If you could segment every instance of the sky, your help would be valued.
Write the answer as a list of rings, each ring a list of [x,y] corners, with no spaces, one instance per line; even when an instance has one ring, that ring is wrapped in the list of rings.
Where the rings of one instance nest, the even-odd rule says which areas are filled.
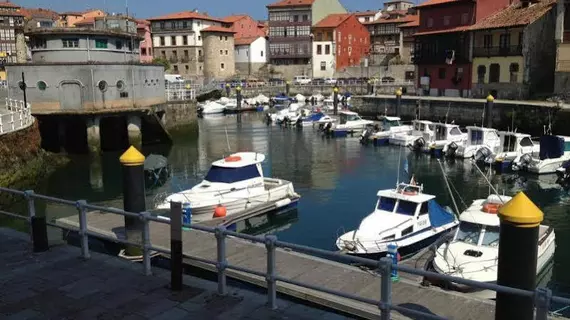
[[[201,12],[205,11],[210,15],[220,17],[235,14],[243,13],[248,14],[258,20],[266,19],[267,13],[266,5],[276,1],[274,0],[174,0],[66,0],[10,0],[13,2],[25,7],[37,7],[48,8],[59,12],[72,11],[81,11],[87,8],[101,8],[108,12],[125,12],[126,2],[128,1],[129,13],[138,18],[148,18],[174,12],[197,9]],[[382,7],[383,0],[340,0],[347,10],[352,11],[362,11],[372,9],[378,9]]]

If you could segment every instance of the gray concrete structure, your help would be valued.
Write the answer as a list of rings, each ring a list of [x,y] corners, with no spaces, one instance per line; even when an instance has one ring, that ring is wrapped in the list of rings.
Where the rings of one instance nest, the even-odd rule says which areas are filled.
[[[204,77],[206,82],[213,80],[227,79],[235,74],[234,38],[234,33],[232,30],[225,28],[213,26],[202,30],[201,33],[203,38],[204,60]]]

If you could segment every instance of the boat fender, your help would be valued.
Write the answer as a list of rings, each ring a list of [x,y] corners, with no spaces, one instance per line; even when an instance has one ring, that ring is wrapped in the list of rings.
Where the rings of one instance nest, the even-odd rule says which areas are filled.
[[[216,218],[226,217],[227,213],[226,207],[220,204],[215,208],[213,217]]]
[[[280,208],[288,205],[291,203],[291,199],[288,198],[280,200],[275,203],[276,208]]]
[[[499,209],[501,206],[500,204],[496,203],[485,203],[483,206],[483,212],[494,214],[497,214]]]

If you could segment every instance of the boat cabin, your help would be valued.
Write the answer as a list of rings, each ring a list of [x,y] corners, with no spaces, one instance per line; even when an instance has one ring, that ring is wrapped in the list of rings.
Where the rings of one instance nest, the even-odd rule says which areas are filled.
[[[341,111],[339,115],[340,120],[340,124],[346,124],[350,122],[360,121],[363,120],[357,113],[349,111]]]
[[[509,152],[530,153],[534,151],[538,148],[539,144],[535,141],[532,140],[530,135],[522,133],[510,132],[500,131],[499,135],[501,142],[502,152]]]
[[[382,122],[382,129],[385,131],[391,130],[389,129],[393,127],[398,127],[402,126],[401,119],[398,117],[384,116],[380,119]]]
[[[500,207],[505,203],[511,200],[511,197],[505,196],[491,195],[486,199],[475,200],[471,206],[460,215],[460,224],[453,241],[462,242],[476,246],[498,247],[499,243],[499,231],[500,221],[497,214]]]
[[[500,139],[498,133],[496,129],[480,127],[472,126],[467,126],[466,128],[468,132],[467,137],[468,135],[467,144],[473,146],[480,145],[486,145],[491,146],[498,145]]]
[[[223,159],[213,162],[211,167],[204,179],[205,180],[196,187],[203,188],[208,188],[212,184],[236,184],[236,187],[263,187],[263,172],[261,164],[265,159],[265,155],[254,152],[239,152],[231,155]]]
[[[413,127],[412,135],[417,136],[422,136],[424,132],[425,133],[432,133],[434,128],[432,123],[431,121],[423,120],[414,120],[412,121]]]
[[[459,126],[454,124],[437,123],[433,125],[435,134],[433,136],[433,140],[436,141],[452,140],[455,141],[459,140],[463,134],[460,129]]]

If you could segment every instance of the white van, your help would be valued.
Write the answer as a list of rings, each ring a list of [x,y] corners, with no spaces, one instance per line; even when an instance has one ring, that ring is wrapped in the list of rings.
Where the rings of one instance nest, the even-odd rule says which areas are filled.
[[[293,82],[293,84],[300,85],[298,84],[303,85],[310,84],[311,82],[311,78],[303,75],[304,76],[295,76]]]
[[[181,75],[177,74],[165,74],[165,81],[168,83],[184,83],[185,81],[183,77]]]

